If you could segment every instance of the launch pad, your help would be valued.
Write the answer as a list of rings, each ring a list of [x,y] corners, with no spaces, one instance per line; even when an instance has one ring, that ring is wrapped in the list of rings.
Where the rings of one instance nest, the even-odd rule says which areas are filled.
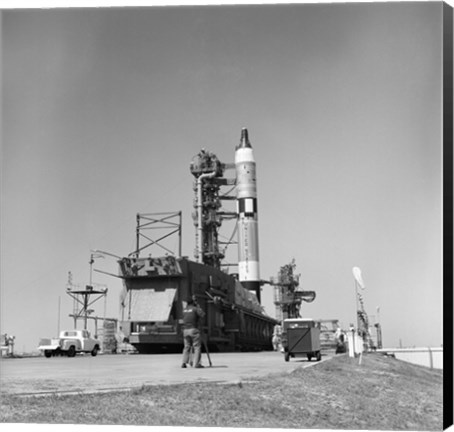
[[[195,243],[194,260],[181,256],[181,212],[153,213],[141,213],[136,215],[136,249],[123,258],[100,250],[94,252],[116,257],[119,267],[119,274],[114,276],[123,279],[123,290],[120,296],[120,307],[119,330],[122,340],[132,344],[140,353],[169,352],[181,352],[183,342],[181,321],[185,302],[194,296],[206,313],[202,327],[210,352],[271,350],[273,333],[284,317],[298,318],[301,301],[313,301],[316,292],[298,290],[298,280],[293,279],[289,282],[279,275],[278,282],[263,281],[260,276],[259,261],[258,216],[256,165],[247,129],[242,128],[239,144],[235,148],[235,163],[223,163],[212,153],[203,149],[191,160],[190,171],[194,178],[194,203],[193,218],[195,229]],[[275,303],[278,311],[277,319],[268,316],[261,305],[261,288],[267,283],[275,286],[276,292],[279,296]],[[233,233],[227,241],[221,240],[220,229],[225,221],[234,221]],[[227,248],[236,243],[238,251],[238,263],[224,263]],[[90,282],[91,290],[73,294],[83,296],[85,326],[88,318],[88,297],[93,288]],[[178,235],[176,250],[168,245],[169,239]],[[235,201],[236,209],[224,208],[224,203]],[[227,170],[235,171],[233,177],[224,176]],[[237,272],[232,271],[232,266],[237,266]]]
[[[145,386],[185,384],[208,382],[223,383],[246,382],[275,373],[290,372],[298,368],[312,366],[320,363],[299,360],[286,363],[278,352],[261,352],[259,353],[210,353],[213,366],[208,368],[200,369],[189,368],[181,369],[181,354],[156,354],[151,356],[137,354],[127,355],[99,355],[95,357],[81,355],[70,359],[63,357],[54,357],[50,360],[43,357],[32,357],[18,360],[0,358],[2,395],[33,396],[63,394],[83,394],[131,390]],[[205,354],[202,355],[202,363],[207,364]],[[325,361],[330,356],[324,356]],[[72,367],[67,367],[69,361]]]

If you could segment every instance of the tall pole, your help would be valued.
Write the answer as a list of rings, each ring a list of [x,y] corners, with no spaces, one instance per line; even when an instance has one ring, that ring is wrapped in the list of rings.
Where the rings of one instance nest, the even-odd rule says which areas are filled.
[[[359,321],[359,313],[358,315],[359,309],[358,291],[358,284],[355,278],[355,287],[356,305],[356,309],[357,327],[357,331],[359,331],[359,326],[360,328]]]
[[[106,294],[104,298],[104,309],[103,314],[104,312],[103,321],[102,340],[102,345],[104,350],[106,338],[105,336],[106,326],[106,311],[107,295],[107,291],[106,289]]]
[[[136,258],[140,257],[139,256],[140,240],[140,215],[141,214],[137,213],[136,218],[137,223],[136,230]]]
[[[90,255],[89,267],[90,265],[89,276],[89,286],[92,286],[92,266],[94,261],[93,258],[93,254]]]
[[[381,332],[380,315],[380,306],[377,306],[376,310],[377,314],[376,333],[377,331],[377,348],[381,349],[382,347],[382,336]]]
[[[60,310],[61,302],[61,298],[59,295],[58,300],[58,312],[57,329],[57,336],[59,335],[60,331]]]
[[[84,330],[87,330],[88,312],[88,294],[85,294],[84,297],[84,308],[85,312],[84,317]]]
[[[182,213],[180,210],[179,215],[179,255],[177,256],[181,257],[182,255]]]

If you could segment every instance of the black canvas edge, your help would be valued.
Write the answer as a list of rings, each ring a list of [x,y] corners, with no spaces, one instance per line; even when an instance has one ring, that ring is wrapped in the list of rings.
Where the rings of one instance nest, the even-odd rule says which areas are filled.
[[[453,8],[444,2],[442,12],[443,16],[443,53],[443,103],[442,107],[443,113],[443,310],[443,374],[444,378],[443,395],[443,430],[453,425],[453,313],[454,309],[453,296],[453,124]]]

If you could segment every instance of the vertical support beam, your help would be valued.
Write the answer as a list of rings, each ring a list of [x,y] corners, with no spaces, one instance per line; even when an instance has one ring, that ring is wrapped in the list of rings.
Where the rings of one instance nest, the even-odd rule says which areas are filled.
[[[59,295],[58,302],[58,312],[57,329],[57,336],[59,335],[60,331],[60,319],[61,311],[60,313],[61,307],[61,298]]]
[[[88,295],[84,295],[84,312],[85,310],[84,319],[84,330],[87,330],[88,312]]]
[[[102,341],[102,347],[104,347],[106,338],[105,336],[106,328],[106,310],[107,298],[107,294],[104,298],[104,305],[103,316],[103,320]]]
[[[182,255],[182,211],[179,211],[179,247],[179,255],[177,256],[181,257]]]
[[[358,284],[355,278],[355,289],[356,305],[356,309],[357,325],[357,329],[355,330],[359,331],[360,326],[359,313],[360,308],[359,304],[358,293]]]
[[[140,243],[140,215],[141,214],[137,213],[136,218],[136,252],[135,254],[137,259],[139,257]]]
[[[430,347],[428,347],[429,359],[430,370],[431,369],[433,369],[433,355],[432,351]]]

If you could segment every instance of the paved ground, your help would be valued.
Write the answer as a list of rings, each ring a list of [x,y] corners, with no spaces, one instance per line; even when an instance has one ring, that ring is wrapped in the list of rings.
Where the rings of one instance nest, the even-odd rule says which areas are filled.
[[[54,357],[48,359],[43,357],[27,358],[1,358],[0,363],[0,393],[4,395],[9,394],[25,395],[53,393],[94,392],[129,389],[149,385],[166,385],[180,383],[203,382],[222,382],[249,381],[273,373],[290,372],[299,367],[304,367],[317,364],[316,360],[309,363],[305,358],[294,358],[285,363],[283,354],[276,352],[261,352],[257,353],[211,353],[212,367],[208,367],[206,353],[201,356],[205,369],[181,368],[181,354],[143,355],[134,354],[114,355],[99,355],[95,358],[88,355],[79,355],[74,358]],[[322,361],[329,357],[324,355]]]

